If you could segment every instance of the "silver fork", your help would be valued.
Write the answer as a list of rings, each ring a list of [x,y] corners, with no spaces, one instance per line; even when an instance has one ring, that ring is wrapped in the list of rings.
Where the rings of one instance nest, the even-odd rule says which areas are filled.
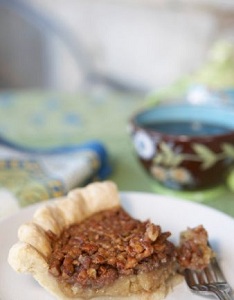
[[[211,259],[210,265],[203,270],[196,271],[198,270],[185,269],[185,279],[188,286],[192,292],[205,296],[210,296],[212,295],[221,300],[234,300],[232,296],[232,290],[230,286],[226,280],[221,270],[215,257]]]

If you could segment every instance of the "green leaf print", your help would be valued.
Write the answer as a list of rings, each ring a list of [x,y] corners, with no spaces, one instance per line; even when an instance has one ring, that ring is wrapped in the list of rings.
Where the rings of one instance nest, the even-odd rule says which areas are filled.
[[[193,150],[195,151],[201,161],[202,164],[201,167],[203,170],[207,169],[215,164],[218,159],[218,156],[207,147],[201,144],[196,143],[192,145]]]
[[[185,158],[183,154],[180,154],[173,152],[173,149],[165,143],[163,142],[159,144],[159,150],[157,154],[154,158],[153,160],[155,164],[159,164],[170,167],[176,167],[180,165],[183,161]]]
[[[234,145],[227,143],[223,143],[222,146],[223,151],[225,155],[226,156],[230,158],[234,159]]]
[[[163,142],[159,144],[159,147],[161,151],[161,153],[163,156],[163,161],[164,165],[166,165],[170,166],[172,164],[174,157],[174,153],[170,146],[167,145],[169,144],[167,144]]]
[[[174,167],[176,167],[180,165],[183,161],[184,159],[184,155],[182,154],[175,154],[171,165]]]

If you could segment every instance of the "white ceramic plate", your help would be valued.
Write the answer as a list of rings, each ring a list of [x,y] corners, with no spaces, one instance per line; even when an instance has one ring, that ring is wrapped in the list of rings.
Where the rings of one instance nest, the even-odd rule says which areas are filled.
[[[217,252],[221,266],[230,284],[234,289],[234,247],[233,243],[234,223],[234,219],[220,212],[200,204],[165,196],[142,193],[129,192],[125,193],[121,193],[122,205],[135,217],[144,220],[149,218],[155,223],[160,224],[164,230],[170,230],[172,234],[172,240],[177,243],[179,232],[185,229],[189,226],[192,227],[201,224],[203,224],[209,233],[211,243]],[[31,219],[32,215],[38,205],[34,205],[25,209],[15,215],[0,222],[0,300],[50,300],[54,299],[35,282],[31,276],[22,274],[15,273],[10,267],[7,262],[7,258],[9,249],[17,240],[17,229],[19,225]],[[176,287],[172,293],[167,296],[166,300],[195,300],[199,297],[194,295],[188,290],[184,282]]]

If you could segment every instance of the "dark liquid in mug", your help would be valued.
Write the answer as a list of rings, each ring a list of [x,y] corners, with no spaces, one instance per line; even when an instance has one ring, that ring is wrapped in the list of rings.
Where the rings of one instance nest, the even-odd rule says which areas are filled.
[[[219,124],[214,124],[195,121],[164,121],[160,122],[157,122],[146,124],[145,123],[144,128],[155,130],[162,133],[166,134],[175,135],[198,136],[209,135],[214,135],[225,134],[230,132],[234,130],[234,128],[230,128],[226,126],[223,126]]]

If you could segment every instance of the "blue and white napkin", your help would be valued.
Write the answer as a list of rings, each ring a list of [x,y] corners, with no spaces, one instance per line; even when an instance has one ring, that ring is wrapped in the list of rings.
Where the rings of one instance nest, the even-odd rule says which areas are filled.
[[[6,140],[1,140],[0,149],[0,218],[5,217],[17,211],[22,207],[38,202],[65,195],[70,190],[76,187],[85,185],[89,182],[97,180],[102,180],[108,177],[111,172],[107,150],[101,142],[97,141],[90,141],[86,143],[74,146],[60,147],[44,150],[40,150],[21,147],[11,143]]]

